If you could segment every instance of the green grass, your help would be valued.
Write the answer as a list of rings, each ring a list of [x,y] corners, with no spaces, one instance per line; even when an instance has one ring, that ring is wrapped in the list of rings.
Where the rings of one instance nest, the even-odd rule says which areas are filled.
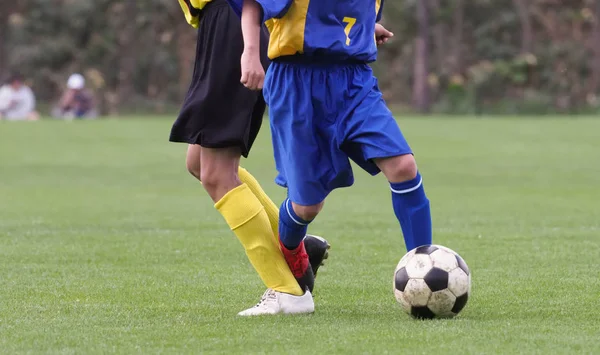
[[[316,291],[316,314],[309,316],[240,319],[235,313],[256,303],[264,288],[247,261],[241,248],[202,189],[184,170],[185,146],[167,143],[170,120],[143,120],[79,122],[0,123],[0,353],[324,353],[366,354],[499,353],[600,353],[600,203],[600,119],[463,120],[459,119],[404,119],[401,124],[416,153],[433,209],[435,242],[453,248],[465,258],[473,272],[473,295],[462,315],[451,321],[414,321],[402,312],[392,296],[392,273],[404,250],[401,233],[391,210],[388,188],[382,176],[372,178],[358,171],[355,187],[334,192],[311,230],[326,237],[332,244],[331,258],[319,274]],[[286,193],[272,183],[274,172],[268,133],[265,128],[245,166],[252,171],[278,204]]]

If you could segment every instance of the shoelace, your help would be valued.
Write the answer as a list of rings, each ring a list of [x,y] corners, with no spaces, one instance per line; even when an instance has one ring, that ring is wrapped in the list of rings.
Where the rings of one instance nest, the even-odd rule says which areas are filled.
[[[276,295],[274,290],[270,289],[267,289],[263,295],[260,300],[255,306],[255,307],[259,307],[270,299],[276,299]]]

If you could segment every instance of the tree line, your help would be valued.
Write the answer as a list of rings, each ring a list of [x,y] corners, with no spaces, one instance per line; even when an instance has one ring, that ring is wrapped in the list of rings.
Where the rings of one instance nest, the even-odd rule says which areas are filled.
[[[385,4],[383,23],[395,33],[394,40],[380,48],[379,58],[374,67],[387,101],[399,109],[416,111],[464,114],[489,113],[523,113],[527,114],[596,112],[600,106],[600,0],[387,0]],[[0,2],[0,75],[17,70],[25,75],[41,101],[51,103],[57,99],[69,74],[79,72],[86,76],[88,84],[95,92],[104,114],[117,114],[135,110],[161,113],[176,109],[187,89],[193,68],[196,32],[186,24],[176,0],[156,0],[144,2],[119,0],[15,0]]]

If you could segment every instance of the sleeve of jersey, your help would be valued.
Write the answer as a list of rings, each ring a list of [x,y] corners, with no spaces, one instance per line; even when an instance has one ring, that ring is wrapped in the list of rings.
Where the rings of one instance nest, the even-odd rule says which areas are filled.
[[[376,21],[377,22],[381,21],[383,10],[384,4],[384,0],[381,0],[381,2],[379,10],[377,14]]]
[[[198,28],[199,24],[199,10],[193,7],[189,1],[181,0],[179,0],[179,3],[185,16],[186,20],[192,27],[197,28]]]
[[[283,17],[288,11],[294,0],[255,0],[260,4],[263,11],[263,23],[270,19]]]
[[[270,19],[275,18],[280,18],[286,14],[289,8],[293,2],[293,0],[255,0],[261,7],[263,16],[262,20],[265,22]],[[227,0],[231,7],[237,15],[241,17],[242,10],[243,6],[243,0]]]

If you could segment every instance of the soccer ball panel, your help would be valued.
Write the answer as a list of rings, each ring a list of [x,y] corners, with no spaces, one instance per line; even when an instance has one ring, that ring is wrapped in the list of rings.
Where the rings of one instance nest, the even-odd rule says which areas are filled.
[[[457,261],[459,267],[468,275],[470,275],[470,271],[465,261],[457,254],[455,254]]]
[[[465,293],[464,295],[457,297],[457,298],[453,307],[452,310],[453,313],[458,314],[465,306],[468,300],[469,294],[470,293]]]
[[[434,267],[425,275],[424,280],[428,286],[430,290],[434,292],[446,289],[448,286],[448,279],[449,277],[448,272]]]
[[[429,255],[438,250],[438,246],[434,245],[422,245],[424,246],[420,246],[414,249],[415,254],[422,254]]]
[[[456,268],[449,273],[448,284],[448,289],[457,297],[462,295],[468,293],[470,285],[470,277],[460,268]]]
[[[440,245],[433,245],[439,249],[441,249],[450,253],[455,254],[457,253],[455,252],[451,249],[447,247]]]
[[[426,306],[428,302],[431,295],[431,291],[423,279],[410,279],[407,284],[404,292],[404,296],[407,302],[409,302],[411,306]]]
[[[432,267],[432,261],[429,255],[423,254],[415,254],[408,262],[405,267],[409,277],[412,278],[423,278]]]
[[[433,292],[429,301],[428,307],[436,316],[441,317],[452,317],[456,314],[452,312],[456,299],[454,294],[447,289],[444,290]]]
[[[406,268],[403,267],[397,271],[396,272],[394,280],[394,288],[397,290],[404,292],[406,286],[409,280],[408,274],[407,273]]]
[[[458,267],[458,262],[455,254],[442,249],[435,250],[430,256],[434,267],[444,270],[449,272]]]
[[[412,316],[418,319],[432,319],[436,317],[436,315],[426,306],[421,306],[419,307],[412,307],[410,313]]]
[[[412,250],[403,256],[397,265],[396,270],[396,271],[403,267],[405,267],[409,261],[415,253],[415,250]]]
[[[437,248],[448,252],[456,256],[458,267],[459,267],[464,270],[467,275],[471,274],[470,273],[469,269],[466,263],[458,253],[451,249],[443,246],[437,245],[434,246],[437,247]]]
[[[396,290],[394,291],[395,297],[396,299],[401,306],[406,312],[410,312],[411,308],[411,306],[407,300],[406,299],[403,292],[399,291],[400,290]]]

